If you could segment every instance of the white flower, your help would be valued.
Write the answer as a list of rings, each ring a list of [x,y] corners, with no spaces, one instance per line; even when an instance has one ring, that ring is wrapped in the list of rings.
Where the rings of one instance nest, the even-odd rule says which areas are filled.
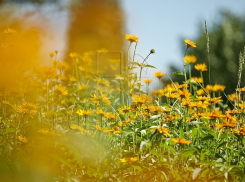
[[[140,131],[142,136],[145,136],[146,134],[146,130],[142,130]]]

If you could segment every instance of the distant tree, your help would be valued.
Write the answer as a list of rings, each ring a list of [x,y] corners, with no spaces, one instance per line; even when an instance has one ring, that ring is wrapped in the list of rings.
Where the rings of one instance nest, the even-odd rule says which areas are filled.
[[[245,41],[245,16],[240,17],[230,12],[225,11],[221,11],[220,15],[221,17],[221,21],[217,22],[213,25],[208,24],[208,31],[210,42],[210,53],[211,81],[211,85],[217,84],[221,84],[226,86],[225,93],[229,94],[234,92],[237,85],[238,77],[239,53],[244,51]],[[205,32],[204,22],[203,22],[200,33],[197,39],[192,41],[196,42],[197,47],[188,50],[187,55],[193,55],[197,57],[197,62],[194,64],[201,63],[206,63],[208,69],[208,64],[207,43],[206,39]],[[209,83],[208,70],[202,74],[204,74],[204,79],[205,85]],[[192,64],[192,76],[200,77],[200,72],[196,71]],[[241,85],[241,87],[245,87],[245,71],[243,70]],[[180,76],[174,76],[174,80],[182,81],[185,79]],[[183,44],[183,56],[186,47],[184,47],[185,45],[182,40],[181,44]],[[172,71],[178,70],[172,65],[171,67]],[[188,70],[188,66],[185,68]],[[187,71],[187,77],[188,73]]]

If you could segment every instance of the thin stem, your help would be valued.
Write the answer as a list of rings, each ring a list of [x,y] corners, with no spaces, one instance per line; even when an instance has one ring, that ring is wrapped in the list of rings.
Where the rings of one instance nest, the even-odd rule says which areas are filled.
[[[186,75],[185,64],[183,64],[184,69],[184,73],[185,81],[187,81]],[[185,51],[184,58],[186,55],[187,51],[189,47],[187,46],[186,50]]]
[[[191,76],[191,64],[189,64],[189,72],[190,86],[190,91],[192,94],[192,89]]]

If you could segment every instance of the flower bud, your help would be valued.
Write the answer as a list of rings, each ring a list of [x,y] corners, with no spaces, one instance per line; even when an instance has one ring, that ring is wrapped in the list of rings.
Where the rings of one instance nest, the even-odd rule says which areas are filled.
[[[156,52],[154,51],[156,50],[152,49],[150,50],[150,54],[152,54]]]

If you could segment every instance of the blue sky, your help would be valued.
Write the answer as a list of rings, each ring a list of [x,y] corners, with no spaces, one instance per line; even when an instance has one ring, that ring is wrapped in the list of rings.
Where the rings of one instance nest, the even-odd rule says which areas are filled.
[[[184,39],[194,40],[197,36],[200,29],[200,23],[204,27],[205,19],[210,30],[214,22],[218,22],[219,18],[219,12],[221,9],[225,9],[240,15],[245,15],[245,0],[237,0],[233,1],[229,0],[207,0],[203,1],[199,0],[187,0],[183,1],[175,0],[168,1],[154,0],[151,1],[147,0],[122,0],[122,6],[125,11],[126,19],[126,29],[128,34],[134,34],[140,38],[136,52],[144,57],[149,53],[150,49],[155,48],[156,53],[150,56],[147,63],[154,65],[158,69],[148,69],[146,77],[153,78],[152,73],[156,71],[163,71],[170,74],[169,65],[170,63],[182,69],[183,57],[183,50],[181,50],[181,40],[184,45]],[[138,55],[138,61],[142,60]]]

